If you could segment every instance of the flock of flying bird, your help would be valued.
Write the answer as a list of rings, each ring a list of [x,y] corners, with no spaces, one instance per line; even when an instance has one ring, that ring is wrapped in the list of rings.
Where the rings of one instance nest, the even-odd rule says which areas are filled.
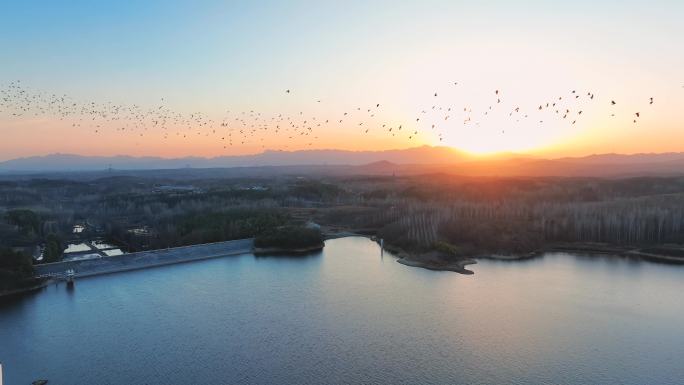
[[[148,136],[160,135],[164,139],[176,138],[184,140],[192,140],[197,137],[209,137],[221,144],[224,148],[255,143],[265,148],[264,138],[276,136],[283,141],[283,148],[309,146],[313,146],[319,138],[319,134],[329,128],[355,130],[358,134],[379,133],[393,137],[397,136],[412,140],[429,129],[442,142],[445,133],[459,126],[477,128],[495,112],[511,120],[508,128],[525,121],[541,124],[554,118],[558,121],[573,125],[579,121],[588,103],[597,103],[598,99],[593,92],[572,90],[533,106],[524,107],[506,102],[502,90],[491,90],[491,104],[475,109],[470,106],[456,106],[435,92],[431,97],[433,101],[428,108],[420,110],[412,121],[396,122],[382,121],[382,103],[358,107],[323,117],[301,111],[289,114],[280,113],[268,114],[253,110],[235,112],[227,110],[220,119],[201,112],[177,112],[167,106],[163,97],[158,105],[145,108],[136,104],[129,105],[110,102],[79,102],[65,95],[30,90],[17,80],[0,89],[0,115],[6,115],[13,119],[50,116],[65,121],[75,128],[81,128],[98,135],[109,129],[138,139]],[[611,110],[618,103],[614,100],[609,99],[603,102],[612,118],[617,114]],[[636,124],[643,114],[636,110],[630,119]],[[652,96],[643,101],[649,105],[655,103]],[[288,88],[284,93],[286,98],[293,94]],[[452,82],[448,87],[459,87],[459,82]]]

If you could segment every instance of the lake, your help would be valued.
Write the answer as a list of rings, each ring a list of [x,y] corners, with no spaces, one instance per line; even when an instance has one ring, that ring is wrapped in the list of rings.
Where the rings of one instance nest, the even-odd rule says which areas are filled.
[[[381,255],[378,245],[365,238],[344,238],[327,241],[324,252],[304,257],[258,257],[243,255],[77,280],[73,291],[62,284],[0,305],[0,356],[7,385],[29,384],[39,378],[49,379],[50,384],[372,384],[681,384],[684,375],[684,268],[612,257],[585,257],[555,252],[533,260],[510,262],[484,260],[469,267],[476,275],[432,271],[400,265],[390,254]]]

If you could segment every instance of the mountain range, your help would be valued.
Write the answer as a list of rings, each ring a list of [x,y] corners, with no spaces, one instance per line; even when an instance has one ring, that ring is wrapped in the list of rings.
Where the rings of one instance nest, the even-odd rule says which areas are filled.
[[[26,174],[60,172],[136,171],[149,170],[206,169],[243,168],[238,174],[250,174],[249,169],[259,170],[258,174],[275,174],[286,169],[292,172],[303,172],[314,169],[319,173],[346,174],[389,174],[444,173],[461,175],[502,176],[580,176],[611,177],[647,175],[684,175],[684,153],[612,154],[600,154],[581,157],[570,157],[546,159],[510,153],[484,157],[476,157],[449,147],[437,147],[423,146],[408,149],[376,151],[314,150],[288,151],[266,151],[259,154],[238,156],[169,158],[120,156],[85,156],[69,154],[57,154],[20,158],[0,162],[0,172],[7,174]]]
[[[86,171],[105,170],[110,168],[124,170],[171,169],[188,168],[212,168],[268,166],[319,165],[362,165],[375,162],[384,161],[400,164],[452,164],[468,159],[468,155],[448,147],[434,147],[425,146],[399,150],[369,151],[319,150],[283,151],[269,150],[255,155],[225,156],[209,158],[198,157],[171,158],[119,156],[106,157],[102,156],[84,156],[69,154],[56,154],[19,158],[0,162],[0,170],[9,171]]]

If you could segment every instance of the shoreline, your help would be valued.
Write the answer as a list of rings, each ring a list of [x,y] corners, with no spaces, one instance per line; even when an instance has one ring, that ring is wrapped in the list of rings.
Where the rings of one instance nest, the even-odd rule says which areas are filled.
[[[532,259],[542,256],[546,252],[542,251],[533,251],[533,252],[517,254],[484,254],[472,257],[478,259],[485,259],[501,261],[518,261]]]
[[[35,265],[35,277],[63,276],[66,271],[71,269],[75,271],[74,278],[80,278],[157,267],[235,255],[250,253],[253,248],[253,239],[246,239],[176,247],[172,248],[151,250],[114,256],[83,260],[58,262],[49,264]]]
[[[560,244],[552,245],[540,251],[541,253],[548,252],[564,252],[582,254],[588,254],[611,255],[629,258],[636,258],[647,261],[656,263],[673,264],[684,264],[684,256],[679,256],[655,253],[645,251],[651,246],[634,247],[636,246],[622,246],[593,243],[579,243],[574,245],[570,244]],[[677,251],[684,252],[684,246],[679,247],[665,248],[663,250]]]
[[[436,271],[449,271],[472,276],[474,272],[465,268],[465,266],[478,263],[474,258],[458,258],[454,260],[447,260],[444,255],[436,251],[432,251],[420,254],[410,253],[396,246],[385,243],[383,249],[397,257],[396,262],[409,267],[416,267]],[[378,245],[377,239],[374,239]]]
[[[288,254],[293,254],[300,255],[312,253],[320,251],[324,249],[325,245],[324,243],[319,244],[321,245],[316,245],[308,247],[298,248],[292,248],[270,247],[265,248],[255,247],[253,248],[252,253],[256,256],[263,256],[266,254],[273,254],[277,255]]]
[[[646,248],[620,246],[594,243],[560,244],[550,245],[538,250],[525,253],[509,254],[493,254],[485,253],[469,256],[448,256],[435,250],[421,253],[410,253],[396,246],[386,243],[383,248],[397,257],[397,262],[410,267],[418,267],[438,271],[451,271],[468,275],[475,274],[464,267],[470,264],[476,264],[477,260],[484,259],[499,261],[520,261],[529,260],[540,257],[547,253],[557,252],[589,255],[594,254],[627,258],[636,258],[647,262],[669,264],[684,265],[684,257],[645,252],[641,250]],[[681,250],[676,247],[671,250]]]
[[[562,253],[610,255],[626,258],[637,258],[646,262],[684,265],[684,257],[648,252],[646,247],[639,248],[596,243],[558,244],[549,245],[539,250],[527,253],[511,254],[483,254],[468,256],[449,256],[435,250],[419,253],[410,253],[396,246],[385,243],[383,249],[394,255],[397,262],[410,267],[417,267],[437,271],[450,271],[472,276],[473,271],[466,269],[467,265],[476,264],[477,260],[484,259],[500,261],[518,261],[532,259],[542,256],[546,253],[558,252]],[[136,259],[131,264],[98,268],[92,266],[77,272],[75,278],[83,278],[151,268],[242,254],[251,253],[255,256],[263,256],[268,254],[281,255],[285,254],[302,255],[318,252],[324,249],[325,243],[309,247],[292,249],[284,248],[269,248],[245,247],[200,255],[164,258],[159,254],[173,254],[179,251],[187,251],[215,246],[233,244],[250,240],[252,239],[211,243],[125,254],[121,256],[100,258],[92,260],[97,264],[124,259]],[[0,299],[37,291],[61,280],[57,278],[43,276],[44,281],[33,286],[0,292]],[[349,231],[324,234],[326,240],[350,237],[363,237],[379,242],[376,237]],[[71,268],[79,264],[72,261],[41,265],[37,265],[36,278],[42,277],[38,271],[60,266]],[[669,245],[671,251],[684,251],[674,245]],[[92,262],[84,259],[83,264]],[[662,250],[669,250],[666,245]]]
[[[478,263],[473,259],[468,259],[468,258],[450,262],[425,261],[417,260],[411,257],[397,258],[397,262],[405,266],[416,267],[436,271],[449,271],[459,273],[465,275],[473,275],[474,271],[464,268],[468,265]]]
[[[33,292],[38,291],[50,285],[50,284],[58,282],[57,280],[53,279],[44,279],[41,283],[29,287],[23,288],[14,289],[0,292],[0,299],[21,295]]]

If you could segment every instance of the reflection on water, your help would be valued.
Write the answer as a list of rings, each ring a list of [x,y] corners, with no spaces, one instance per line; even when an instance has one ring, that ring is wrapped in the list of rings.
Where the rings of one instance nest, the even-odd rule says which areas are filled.
[[[468,267],[477,273],[471,276],[413,268],[399,264],[387,253],[383,259],[376,244],[362,237],[330,240],[321,254],[297,258],[240,256],[79,280],[71,293],[62,285],[49,287],[39,293],[0,306],[0,360],[4,365],[7,384],[19,384],[45,377],[55,384],[224,383],[308,384],[329,383],[393,384],[402,383],[443,384],[447,383],[584,384],[588,383],[677,384],[684,376],[681,359],[684,355],[684,309],[679,298],[684,288],[684,268],[612,258],[585,258],[564,254],[549,254],[542,258],[520,262],[483,261]]]

